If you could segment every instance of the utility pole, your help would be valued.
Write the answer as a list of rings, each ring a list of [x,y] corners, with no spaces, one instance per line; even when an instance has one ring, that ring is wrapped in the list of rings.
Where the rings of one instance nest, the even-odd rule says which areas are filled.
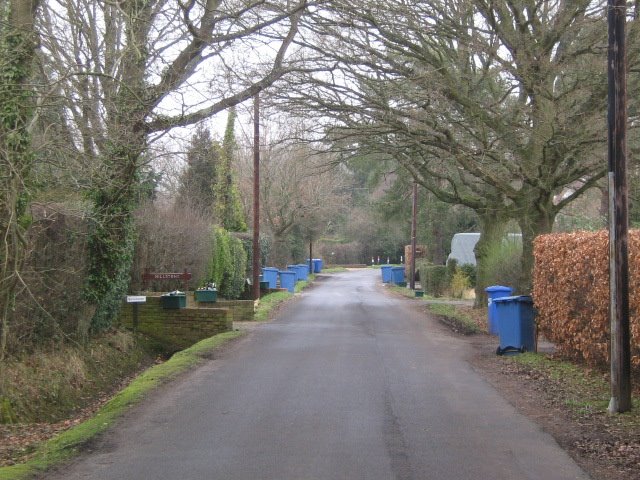
[[[415,291],[415,282],[416,260],[416,247],[417,225],[417,194],[418,190],[417,186],[417,182],[414,181],[413,185],[412,206],[412,215],[411,238],[411,250],[410,273],[410,289]]]
[[[630,353],[629,302],[628,245],[628,213],[626,161],[626,126],[627,120],[626,95],[625,0],[608,0],[608,38],[609,42],[608,55],[608,151],[609,171],[608,175],[609,189],[610,265],[610,314],[611,330],[610,337],[611,397],[608,409],[610,413],[621,413],[631,409]]]
[[[254,301],[260,299],[260,244],[259,240],[260,230],[259,226],[260,216],[260,133],[259,116],[260,112],[259,93],[256,93],[254,97],[254,159],[253,166],[254,170],[253,199],[253,244],[252,246],[253,296]]]

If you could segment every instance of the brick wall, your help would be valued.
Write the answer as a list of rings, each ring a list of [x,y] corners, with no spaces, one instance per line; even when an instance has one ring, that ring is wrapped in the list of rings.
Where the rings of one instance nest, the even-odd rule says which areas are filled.
[[[230,300],[218,299],[215,303],[201,302],[196,302],[194,297],[193,292],[187,292],[187,308],[202,309],[228,308],[230,311],[232,321],[253,321],[254,317],[255,305],[253,300]]]
[[[147,335],[164,344],[169,348],[178,350],[186,348],[203,339],[228,331],[233,329],[233,315],[231,306],[222,307],[219,303],[209,304],[216,306],[212,308],[163,309],[160,297],[147,296],[147,302],[139,305],[138,322],[138,331]],[[133,306],[128,304],[123,307],[120,317],[120,324],[128,328],[133,328]],[[253,313],[253,301],[251,304]]]

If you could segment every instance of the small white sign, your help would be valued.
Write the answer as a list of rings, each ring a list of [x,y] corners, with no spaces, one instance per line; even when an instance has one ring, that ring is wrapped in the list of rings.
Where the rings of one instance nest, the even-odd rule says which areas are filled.
[[[126,298],[126,302],[129,303],[145,303],[147,298],[146,296],[132,296],[128,295]]]

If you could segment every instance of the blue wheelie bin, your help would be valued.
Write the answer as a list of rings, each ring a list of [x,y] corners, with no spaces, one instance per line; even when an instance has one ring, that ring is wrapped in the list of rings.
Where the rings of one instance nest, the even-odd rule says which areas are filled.
[[[307,281],[308,280],[309,270],[309,265],[305,264],[298,264],[297,267],[298,267],[298,271],[299,279],[303,281]]]
[[[522,353],[528,351],[535,352],[537,348],[536,342],[535,311],[532,298],[529,296],[511,296],[498,298],[494,300],[499,333],[500,344],[496,352],[498,355],[518,353]]]
[[[295,282],[301,280],[298,266],[296,265],[287,265],[287,270],[295,273]]]
[[[485,290],[488,296],[488,333],[494,335],[499,335],[498,326],[496,318],[496,312],[494,300],[498,298],[511,296],[513,293],[513,288],[505,286],[496,285],[485,288]]]
[[[262,270],[263,276],[263,280],[268,283],[268,288],[273,289],[277,288],[278,269],[270,267],[264,267]]]
[[[382,265],[381,268],[382,282],[384,283],[388,283],[392,282],[392,265]]]
[[[296,273],[295,271],[288,270],[286,271],[279,271],[280,281],[280,287],[285,288],[291,293],[295,293]]]
[[[396,267],[392,267],[391,269],[392,275],[392,280],[394,284],[398,285],[404,282],[405,277],[404,276],[405,270],[404,266],[400,266]]]
[[[322,260],[317,258],[313,258],[310,263],[308,258],[307,261],[307,265],[313,267],[313,270],[308,273],[319,273],[321,272]]]

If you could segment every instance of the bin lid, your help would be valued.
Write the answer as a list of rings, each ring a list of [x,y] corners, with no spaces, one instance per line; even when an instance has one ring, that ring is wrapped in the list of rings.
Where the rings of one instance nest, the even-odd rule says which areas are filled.
[[[276,271],[276,272],[280,269],[273,267],[263,267],[262,270],[265,271]]]
[[[498,285],[493,285],[495,286],[490,286],[485,289],[485,291],[490,293],[493,292],[511,292],[514,290],[510,287]]]
[[[502,297],[494,299],[493,298],[493,302],[498,303],[516,302],[523,303],[533,303],[533,300],[531,296],[525,295],[521,295],[519,296],[514,296]]]
[[[282,276],[283,274],[287,275],[296,275],[296,273],[295,271],[287,270],[279,270],[279,272]]]

